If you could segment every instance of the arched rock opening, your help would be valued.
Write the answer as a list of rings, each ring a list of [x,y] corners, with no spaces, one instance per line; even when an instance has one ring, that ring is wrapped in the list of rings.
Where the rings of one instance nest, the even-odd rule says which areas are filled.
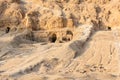
[[[111,27],[106,28],[109,30],[111,30]]]
[[[55,43],[57,39],[57,35],[56,34],[52,34],[49,38],[49,41],[53,43]]]
[[[7,27],[5,31],[7,33],[11,32],[10,31],[10,27]]]

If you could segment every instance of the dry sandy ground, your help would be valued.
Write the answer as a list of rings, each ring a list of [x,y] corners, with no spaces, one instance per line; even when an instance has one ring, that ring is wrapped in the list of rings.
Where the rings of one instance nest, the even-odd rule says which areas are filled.
[[[119,14],[120,16],[120,1],[118,0],[78,0],[22,0],[26,2],[18,2],[18,0],[0,0],[0,58],[0,80],[120,80],[120,28],[115,27],[120,25]],[[107,29],[109,27],[113,30]],[[79,25],[81,24],[87,24],[85,25]],[[92,25],[86,25],[90,23]],[[6,29],[6,34],[5,32]]]
[[[1,35],[0,40],[0,80],[120,80],[119,77],[120,70],[119,69],[119,63],[120,39],[120,33],[119,29],[114,29],[110,31],[101,31],[93,32],[91,36],[90,34],[91,34],[92,27],[87,25],[85,28],[86,24],[84,27],[76,29],[76,35],[72,41],[65,43],[35,43],[28,41],[27,40],[20,43],[20,45],[13,45],[17,43],[14,39],[15,35],[11,35],[14,33],[12,33]]]

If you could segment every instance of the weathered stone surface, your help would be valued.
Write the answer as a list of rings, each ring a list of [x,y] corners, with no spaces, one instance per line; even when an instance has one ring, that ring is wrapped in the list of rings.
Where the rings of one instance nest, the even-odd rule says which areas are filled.
[[[120,60],[119,56],[120,48],[120,19],[119,21],[120,15],[120,0],[21,0],[23,1],[17,0],[0,0],[0,80],[31,80],[120,80],[120,68],[119,64]]]

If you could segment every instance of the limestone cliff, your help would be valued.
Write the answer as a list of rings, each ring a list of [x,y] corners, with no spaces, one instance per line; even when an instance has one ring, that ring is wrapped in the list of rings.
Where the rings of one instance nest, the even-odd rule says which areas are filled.
[[[113,0],[115,1],[109,0],[33,0],[29,1],[27,0],[26,3],[23,2],[19,0],[4,0],[0,1],[0,11],[1,15],[0,24],[3,28],[4,25],[2,24],[7,23],[6,26],[10,26],[9,23],[11,24],[12,23],[16,25],[24,24],[25,15],[31,12],[33,15],[29,16],[32,20],[31,26],[33,27],[33,25],[37,25],[35,26],[34,26],[34,30],[47,29],[52,29],[56,27],[60,28],[67,27],[76,27],[80,24],[87,24],[85,23],[93,24],[96,30],[97,29],[104,29],[104,28],[109,26],[111,27],[115,26],[119,26],[120,21],[119,20],[120,12],[119,8],[120,8],[119,4],[120,4],[119,0]],[[37,12],[35,11],[39,12],[36,14],[39,16],[34,15],[33,13]],[[8,20],[8,19],[12,19],[10,23]],[[35,21],[36,18],[34,17],[37,17],[37,21]]]

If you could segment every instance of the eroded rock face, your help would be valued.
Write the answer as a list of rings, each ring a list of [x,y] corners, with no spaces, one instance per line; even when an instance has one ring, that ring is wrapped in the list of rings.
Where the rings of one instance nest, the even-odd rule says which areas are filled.
[[[0,14],[2,14],[7,7],[7,3],[3,1],[0,1]]]
[[[51,17],[47,23],[46,27],[47,25],[47,29],[51,29],[60,28],[64,28],[63,22],[64,24],[63,19],[62,17],[58,17],[54,16],[52,17]]]
[[[39,24],[36,29],[40,30],[39,29],[39,28],[46,29],[57,27],[61,27],[61,28],[70,26],[70,27],[74,26],[78,26],[78,24],[87,24],[85,23],[93,24],[95,27],[95,29],[103,29],[108,26],[119,26],[119,19],[118,21],[119,15],[119,1],[101,0],[103,1],[89,0],[51,0],[47,1],[43,0],[33,0],[31,1],[33,4],[30,8],[24,6],[25,9],[26,7],[26,11],[24,13],[24,9],[18,5],[22,5],[20,4],[20,0],[11,0],[7,1],[1,1],[1,13],[5,14],[4,17],[11,16],[9,15],[15,16],[12,18],[20,18],[19,23],[21,23],[23,24],[21,20],[24,18],[25,14],[31,13],[29,9],[32,9],[38,11],[40,16],[38,16],[36,17],[40,20],[35,21],[34,19],[34,23],[30,25],[34,25],[36,21],[38,25]],[[36,5],[34,5],[35,2]],[[5,10],[7,11],[4,11]],[[115,15],[117,16],[114,16]],[[33,16],[32,17],[33,19]]]
[[[116,80],[119,74],[119,50],[120,44],[119,46],[120,40],[119,36],[120,34],[120,30],[112,27],[120,25],[120,19],[119,21],[120,13],[120,1],[118,0],[60,0],[24,0],[23,2],[19,0],[1,0],[0,3],[0,80],[8,79],[10,77],[22,80],[31,79],[35,80],[39,79],[46,80],[59,80],[63,79],[68,80],[80,80],[79,76],[83,80],[85,79],[98,80],[96,79],[105,80]],[[103,74],[108,75],[107,79],[100,76],[96,76],[96,74],[100,75]],[[98,31],[94,32],[92,31],[103,29],[104,31]],[[56,74],[58,76],[53,79]],[[108,31],[104,30],[106,27]],[[13,28],[16,30],[12,31],[12,29]],[[81,25],[86,24],[88,25]],[[48,77],[51,76],[53,77]]]
[[[20,3],[21,0],[7,0],[7,2],[14,3]]]
[[[84,24],[88,23],[89,24],[93,24],[95,27],[95,29],[105,29],[103,28],[109,26],[113,26],[111,25],[112,23],[115,24],[112,20],[111,23],[106,19],[108,19],[107,17],[109,13],[108,8],[108,7],[106,8],[107,4],[108,6],[110,2],[109,0],[103,1],[85,0],[87,1],[81,0],[57,0],[59,1],[54,0],[44,1],[45,0],[41,1],[33,0],[33,2],[37,2],[38,6],[39,4],[43,4],[40,7],[42,8],[38,11],[41,13],[40,20],[40,27],[44,28],[42,29],[46,29],[55,28],[56,26],[56,23],[58,26],[57,27],[71,27],[78,26],[80,24]],[[57,22],[54,24],[52,23]],[[58,21],[59,24],[57,24]],[[102,26],[104,27],[100,27],[101,26]],[[117,23],[116,25],[118,25]],[[48,26],[49,24],[49,28]]]
[[[28,4],[25,4],[29,6],[21,6],[23,5],[20,0],[14,0],[4,1],[5,0],[1,1],[1,11],[0,11],[2,15],[1,16],[5,19],[4,21],[1,19],[1,26],[10,26],[9,24],[3,25],[3,24],[6,23],[9,23],[15,25],[15,26],[20,24],[24,25],[24,27],[29,25],[34,30],[39,30],[43,29],[48,30],[56,28],[62,28],[69,27],[71,28],[76,27],[80,24],[90,24],[94,25],[95,29],[99,30],[100,29],[105,29],[105,27],[112,26],[119,26],[119,19],[118,21],[119,15],[119,1],[101,0],[103,1],[89,0],[47,0],[35,0],[27,1]],[[37,11],[37,13],[38,14],[34,15],[35,12],[33,11]],[[6,21],[11,19],[12,22]],[[32,14],[30,15],[29,16],[29,21],[28,18],[28,14]],[[29,5],[31,4],[28,2],[30,2],[34,5]],[[5,22],[3,23],[2,25],[2,21],[3,22]],[[25,16],[26,14],[26,18]],[[8,17],[10,16],[10,18]],[[117,16],[114,16],[115,15]]]
[[[11,27],[9,28],[16,27],[21,24],[22,20],[25,16],[24,9],[18,2],[17,4],[17,1],[10,2],[13,0],[9,1],[1,1],[1,4],[4,4],[0,6],[4,6],[2,7],[1,8],[1,12],[2,10],[0,17],[1,15],[0,24],[1,29],[2,28]]]
[[[39,23],[39,18],[38,20],[39,14],[39,12],[37,11],[31,11],[27,13],[25,18],[24,21],[26,28],[29,28],[33,30],[33,31],[40,30]]]
[[[0,0],[0,11],[1,15],[0,22],[0,27],[5,28],[9,27],[11,32],[11,28],[15,28],[16,31],[22,27],[23,31],[25,29],[27,29],[31,31],[45,31],[49,33],[45,34],[46,35],[47,35],[53,31],[52,33],[56,34],[58,37],[58,34],[60,31],[58,31],[57,35],[54,31],[62,29],[62,31],[66,33],[67,31],[67,30],[63,31],[66,28],[71,29],[69,30],[74,29],[80,25],[81,24],[88,24],[93,25],[95,30],[105,29],[108,27],[119,26],[119,12],[120,14],[119,8],[119,4],[120,4],[119,0],[115,1],[106,0],[98,1],[100,0],[95,1],[97,0],[35,0],[27,1],[23,2],[19,0],[10,0],[6,1],[2,0],[1,2]],[[63,34],[62,37],[64,37]],[[37,36],[36,34],[35,36]],[[32,4],[34,5],[31,5]],[[114,16],[115,15],[117,16]],[[49,30],[51,31],[48,31]],[[73,31],[72,32],[73,34]]]
[[[45,31],[49,33],[45,35],[47,35],[53,31],[53,32],[52,33],[56,34],[56,33],[52,30],[58,30],[67,28],[71,30],[77,27],[81,24],[88,24],[93,25],[95,30],[104,29],[107,27],[119,26],[119,12],[120,14],[119,5],[120,4],[119,0],[115,1],[107,0],[101,1],[97,0],[36,0],[26,1],[25,3],[19,0],[10,0],[6,1],[2,0],[1,2],[0,0],[0,11],[1,15],[0,22],[0,27],[6,28],[9,27],[10,29],[14,27],[15,27],[17,31],[22,25],[23,30],[26,29],[30,30],[31,31],[39,31],[44,30],[43,32]],[[68,30],[63,31],[63,29],[62,32],[68,32],[66,31]],[[32,3],[33,5],[30,4]],[[62,31],[57,31],[60,32]],[[58,34],[57,32],[57,36]],[[63,35],[62,37],[64,37]],[[115,15],[117,16],[114,16]],[[49,30],[51,31],[48,31]],[[73,31],[72,32],[73,34]]]

